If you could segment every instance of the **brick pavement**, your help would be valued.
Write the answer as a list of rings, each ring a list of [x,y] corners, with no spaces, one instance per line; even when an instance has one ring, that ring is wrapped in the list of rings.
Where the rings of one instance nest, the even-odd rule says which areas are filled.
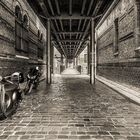
[[[96,86],[94,87],[89,84],[88,77],[81,76],[79,75],[75,76],[63,75],[62,77],[60,76],[54,77],[52,85],[46,87],[44,82],[41,83],[39,89],[33,93],[29,96],[25,96],[25,98],[17,112],[13,117],[0,122],[0,139],[15,140],[54,140],[75,140],[79,139],[90,140],[140,140],[140,106],[134,104],[123,97],[114,91],[99,82],[96,82]]]

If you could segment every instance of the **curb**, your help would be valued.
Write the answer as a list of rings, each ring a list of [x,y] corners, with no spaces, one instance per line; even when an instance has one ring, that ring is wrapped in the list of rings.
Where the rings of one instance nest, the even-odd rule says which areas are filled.
[[[127,98],[133,102],[139,105],[140,105],[140,93],[131,89],[128,88],[117,83],[112,81],[100,76],[96,76],[96,79],[102,83],[106,85],[114,90]]]

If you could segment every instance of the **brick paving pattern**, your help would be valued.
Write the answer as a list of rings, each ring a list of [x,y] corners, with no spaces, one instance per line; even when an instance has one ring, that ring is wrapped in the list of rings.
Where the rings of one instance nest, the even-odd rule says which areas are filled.
[[[44,82],[41,83],[39,89],[33,93],[29,96],[25,96],[25,98],[17,112],[12,117],[0,122],[0,139],[15,140],[68,140],[75,140],[79,139],[88,140],[140,140],[140,106],[136,105],[101,83],[97,82],[95,87],[89,84],[88,77],[80,76],[79,75],[75,76],[63,75],[62,77],[58,76],[53,78],[53,84],[46,87]]]

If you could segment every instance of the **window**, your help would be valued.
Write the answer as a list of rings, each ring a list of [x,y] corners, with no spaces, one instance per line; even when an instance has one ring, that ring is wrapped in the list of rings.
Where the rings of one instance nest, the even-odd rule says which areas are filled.
[[[39,59],[43,59],[43,46],[41,47],[40,45],[38,48],[38,57]]]
[[[15,14],[16,18],[20,21],[22,21],[22,17],[21,10],[19,6],[16,6],[15,9]]]
[[[27,15],[24,15],[23,20],[23,24],[27,29],[28,25],[28,19]]]
[[[84,54],[84,63],[87,63],[87,54]]]
[[[28,18],[26,14],[23,16],[23,21],[22,19],[22,15],[21,10],[19,6],[16,6],[15,9],[15,14],[16,18],[15,27],[16,29],[15,30],[16,42],[15,49],[18,51],[26,53],[28,52],[28,21],[29,23]]]
[[[28,27],[29,21],[27,16],[26,13],[23,17],[23,21],[22,34],[22,51],[27,52],[28,52],[29,43],[28,40]]]
[[[38,30],[38,40],[40,37],[40,30]]]
[[[22,22],[21,24],[22,20],[21,11],[19,6],[16,6],[15,9],[16,22],[15,23],[15,31],[16,41],[16,45],[15,46],[16,50],[21,50],[21,44],[22,40],[21,42],[22,38]]]
[[[44,48],[43,41],[43,33],[39,33],[41,32],[38,30],[38,57],[39,59],[43,59],[43,46]]]
[[[114,34],[115,32],[114,39],[114,55],[117,55],[118,53],[118,48],[119,38],[118,25],[118,19],[117,17],[114,21]]]

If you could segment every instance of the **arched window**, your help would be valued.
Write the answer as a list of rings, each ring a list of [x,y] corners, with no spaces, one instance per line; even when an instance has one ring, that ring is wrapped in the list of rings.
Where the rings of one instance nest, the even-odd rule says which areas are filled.
[[[16,42],[15,46],[16,52],[17,50],[20,54],[21,52],[24,53],[28,53],[28,31],[26,27],[27,24],[28,26],[28,19],[27,15],[24,15],[22,19],[22,15],[21,8],[17,5],[15,8],[15,17],[16,15],[15,24],[15,34]]]
[[[18,20],[22,21],[22,16],[20,7],[17,5],[15,8],[15,15]]]
[[[26,28],[28,25],[29,21],[27,16],[26,13],[23,17],[23,24]]]
[[[43,39],[43,34],[41,33],[40,37],[40,41],[44,40]]]
[[[40,30],[38,30],[38,39],[40,36]]]

